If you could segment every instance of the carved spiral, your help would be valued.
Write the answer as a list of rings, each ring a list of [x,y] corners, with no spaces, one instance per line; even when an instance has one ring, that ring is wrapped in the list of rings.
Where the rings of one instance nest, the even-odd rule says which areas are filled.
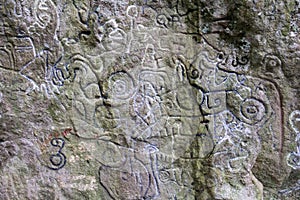
[[[65,165],[66,161],[66,157],[65,155],[61,153],[56,153],[58,154],[54,154],[50,156],[50,161],[53,166],[53,167],[50,168],[56,170],[57,170],[61,168]]]
[[[65,143],[63,139],[61,138],[53,138],[51,141],[51,145],[59,148],[58,152],[51,155],[49,161],[50,159],[51,166],[46,166],[50,169],[54,170],[58,170],[64,167],[66,163],[66,157],[61,151],[64,146]]]
[[[246,123],[251,124],[255,124],[262,120],[264,118],[266,111],[265,105],[259,100],[252,98],[246,98],[242,103],[240,109],[241,113],[244,118]]]
[[[165,170],[161,170],[159,173],[159,178],[162,183],[166,183],[166,182],[170,181],[170,173],[169,172]]]

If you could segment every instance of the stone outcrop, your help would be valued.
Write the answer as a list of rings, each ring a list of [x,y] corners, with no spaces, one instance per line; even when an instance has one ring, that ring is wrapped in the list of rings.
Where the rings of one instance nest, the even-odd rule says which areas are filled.
[[[161,199],[186,200],[295,199],[300,199],[300,108],[299,103],[300,57],[300,4],[299,0],[252,0],[119,0],[0,0],[0,199],[86,199],[143,200]]]

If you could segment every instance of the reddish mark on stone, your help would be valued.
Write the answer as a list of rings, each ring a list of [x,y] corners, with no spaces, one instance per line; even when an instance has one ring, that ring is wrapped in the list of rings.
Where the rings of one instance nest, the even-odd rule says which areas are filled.
[[[48,136],[48,140],[50,140],[54,137],[57,138],[61,135],[65,137],[72,131],[72,128],[68,128],[63,131],[64,132],[51,134]]]
[[[72,130],[72,128],[67,128],[69,129],[65,129],[62,133],[62,134],[65,138]]]

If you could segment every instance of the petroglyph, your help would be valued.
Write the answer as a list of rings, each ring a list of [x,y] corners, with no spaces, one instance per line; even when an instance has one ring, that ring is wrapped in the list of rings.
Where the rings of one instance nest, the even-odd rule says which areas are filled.
[[[295,144],[296,142],[296,152],[293,152],[288,155],[287,160],[287,164],[294,169],[300,169],[300,163],[299,159],[300,147],[299,142],[300,132],[298,127],[297,124],[299,124],[300,118],[300,111],[298,110],[296,110],[292,112],[289,117],[290,126],[291,126],[296,135]]]
[[[299,170],[300,160],[298,116],[295,80],[288,79],[290,61],[286,51],[294,52],[292,57],[297,58],[297,46],[287,47],[295,41],[296,29],[294,23],[291,37],[285,33],[287,26],[285,21],[296,18],[300,3],[264,1],[250,1],[236,2],[224,0],[215,1],[151,0],[140,1],[86,0],[63,1],[53,0],[6,0],[0,4],[0,119],[4,121],[0,127],[4,134],[0,138],[1,155],[0,174],[4,176],[0,186],[1,199],[140,199],[257,199],[278,197],[278,193],[289,194],[298,191],[299,187],[283,187],[290,170]],[[30,146],[30,156],[21,157],[22,146]],[[289,147],[290,137],[295,138],[295,148]],[[288,120],[293,133],[287,135]],[[27,122],[28,136],[22,133]],[[34,184],[38,190],[32,191],[29,184]],[[294,58],[292,68],[298,63]],[[278,45],[273,37],[281,41]],[[278,188],[291,188],[284,191]],[[21,174],[23,169],[28,175]],[[269,23],[272,30],[268,32]],[[48,134],[55,132],[62,134]],[[34,179],[41,178],[40,182]]]

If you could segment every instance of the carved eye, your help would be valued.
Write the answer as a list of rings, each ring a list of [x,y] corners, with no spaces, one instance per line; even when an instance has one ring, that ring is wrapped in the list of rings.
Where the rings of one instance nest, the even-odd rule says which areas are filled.
[[[268,72],[275,73],[274,69],[275,70],[276,70],[280,69],[281,65],[282,65],[281,60],[277,57],[273,55],[266,55],[264,59],[264,63],[266,71]]]
[[[222,60],[224,58],[224,54],[223,53],[219,53],[218,55],[218,59]]]
[[[190,77],[191,75],[191,78],[195,79],[199,77],[199,71],[197,69],[193,69],[191,72]]]
[[[125,181],[127,181],[128,180],[130,176],[128,172],[120,172],[120,178]]]

